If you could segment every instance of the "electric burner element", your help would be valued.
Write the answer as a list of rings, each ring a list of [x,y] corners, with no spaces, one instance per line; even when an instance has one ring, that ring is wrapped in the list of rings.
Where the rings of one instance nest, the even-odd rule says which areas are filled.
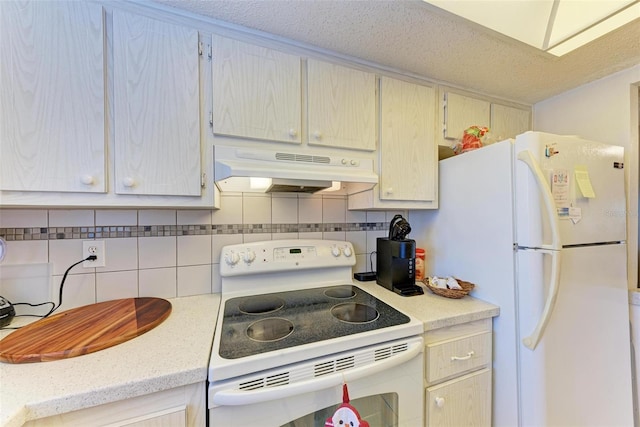
[[[239,304],[238,308],[242,313],[249,314],[265,314],[274,312],[280,310],[285,305],[285,301],[280,298],[266,295],[248,298]]]
[[[324,293],[327,297],[339,299],[344,299],[353,298],[356,294],[351,285],[346,286],[340,286],[334,287],[327,289]]]
[[[289,320],[280,318],[267,318],[256,321],[247,328],[246,334],[250,339],[261,342],[266,342],[277,341],[286,337],[292,333],[294,329],[294,325]]]
[[[341,321],[349,323],[365,323],[375,321],[379,316],[378,311],[374,308],[367,305],[356,303],[344,303],[334,306],[331,310],[331,314],[336,318]]]

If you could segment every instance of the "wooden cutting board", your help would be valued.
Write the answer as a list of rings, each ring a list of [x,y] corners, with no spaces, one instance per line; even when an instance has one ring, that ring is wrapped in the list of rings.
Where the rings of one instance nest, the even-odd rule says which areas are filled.
[[[74,357],[98,351],[121,343],[136,337],[152,329],[166,319],[171,314],[171,302],[158,298],[143,297],[121,299],[92,304],[68,310],[37,321],[19,329],[0,340],[0,361],[10,363],[28,363],[57,360]]]

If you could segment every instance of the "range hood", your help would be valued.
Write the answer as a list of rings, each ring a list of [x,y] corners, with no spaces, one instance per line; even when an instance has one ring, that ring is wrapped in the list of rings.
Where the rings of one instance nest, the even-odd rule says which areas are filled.
[[[301,193],[336,192],[333,194],[350,194],[371,189],[378,181],[378,177],[373,171],[373,159],[356,158],[350,154],[317,154],[286,149],[280,150],[272,150],[260,148],[242,148],[226,146],[214,146],[214,177],[217,187],[222,191],[253,192],[292,192]]]

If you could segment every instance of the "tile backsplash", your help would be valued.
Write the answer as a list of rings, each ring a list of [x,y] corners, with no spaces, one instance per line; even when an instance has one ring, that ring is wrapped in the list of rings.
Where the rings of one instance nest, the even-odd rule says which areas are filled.
[[[220,210],[78,209],[0,209],[0,236],[7,241],[7,252],[1,268],[49,264],[52,275],[49,292],[53,300],[57,301],[58,290],[67,267],[82,259],[82,241],[94,239],[104,240],[106,267],[86,268],[79,265],[70,270],[64,285],[63,309],[124,297],[149,296],[168,298],[220,291],[219,261],[220,251],[224,245],[265,240],[288,239],[323,239],[352,241],[356,254],[355,271],[370,271],[375,259],[376,238],[387,235],[389,221],[397,211],[348,211],[346,196],[320,196],[301,194],[264,195],[232,193],[222,194]],[[42,292],[11,289],[3,280],[0,268],[0,292],[11,300],[12,294],[33,295],[34,300],[18,302],[40,303]]]

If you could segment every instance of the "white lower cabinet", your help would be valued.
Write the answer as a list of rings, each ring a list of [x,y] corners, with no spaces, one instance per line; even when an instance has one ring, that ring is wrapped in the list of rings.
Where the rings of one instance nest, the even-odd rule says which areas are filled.
[[[431,331],[424,333],[425,345],[425,425],[431,427],[491,426],[492,372],[491,368],[492,352],[492,329],[491,318]]]
[[[155,427],[180,427],[184,426],[197,427],[206,427],[206,386],[204,382],[184,386],[124,400],[30,421],[24,424],[25,427],[62,426]]]

